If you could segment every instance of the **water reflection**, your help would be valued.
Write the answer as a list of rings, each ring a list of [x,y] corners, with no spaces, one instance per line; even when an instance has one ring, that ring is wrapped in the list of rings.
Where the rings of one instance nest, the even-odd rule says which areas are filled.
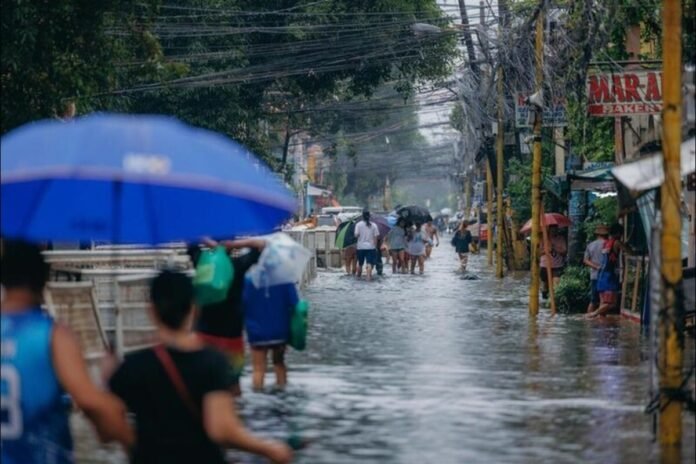
[[[626,321],[588,321],[575,317],[550,317],[546,308],[536,320],[527,317],[527,279],[517,275],[498,282],[485,266],[485,255],[471,257],[470,268],[481,280],[464,280],[454,271],[458,264],[447,247],[437,248],[424,276],[388,276],[371,283],[356,281],[337,272],[323,273],[306,294],[312,303],[308,351],[289,354],[290,387],[283,393],[247,394],[240,403],[241,412],[251,429],[283,439],[292,436],[309,440],[309,446],[297,453],[297,462],[304,463],[582,463],[659,462],[659,452],[652,440],[649,418],[642,413],[649,395],[647,345],[637,324]],[[687,416],[682,462],[694,462],[694,416]],[[263,462],[248,455],[232,452],[232,458],[245,463]],[[250,392],[248,375],[242,385]]]

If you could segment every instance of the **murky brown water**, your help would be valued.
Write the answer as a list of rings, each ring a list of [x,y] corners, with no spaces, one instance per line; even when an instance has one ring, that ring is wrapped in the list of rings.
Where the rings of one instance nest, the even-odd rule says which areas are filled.
[[[485,255],[471,257],[469,268],[483,280],[462,280],[450,247],[442,245],[427,264],[426,276],[387,276],[373,283],[357,281],[338,272],[322,273],[306,294],[312,304],[309,348],[303,353],[290,352],[290,387],[284,393],[251,394],[248,375],[244,380],[245,393],[239,407],[250,429],[283,439],[293,435],[311,440],[307,448],[297,453],[296,462],[305,463],[628,463],[659,462],[659,449],[652,441],[649,417],[642,413],[649,396],[648,345],[637,324],[627,321],[588,321],[575,317],[549,318],[547,309],[534,321],[527,314],[527,282],[524,277],[510,277],[498,282],[485,267]],[[123,455],[98,450],[87,442],[85,432],[78,432],[81,443],[80,462],[123,462]],[[694,418],[685,413],[685,436],[681,462],[694,463]],[[230,454],[236,460],[249,463],[263,461],[241,453]],[[687,363],[693,362],[693,340],[688,340]]]

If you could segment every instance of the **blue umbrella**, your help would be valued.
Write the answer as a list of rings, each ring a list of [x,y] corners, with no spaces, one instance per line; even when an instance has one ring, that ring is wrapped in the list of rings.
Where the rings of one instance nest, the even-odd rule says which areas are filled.
[[[156,243],[196,239],[202,236],[230,236],[267,233],[296,211],[296,201],[281,181],[242,146],[219,134],[189,126],[171,117],[104,114],[94,114],[70,122],[44,121],[23,126],[1,139],[1,234],[6,237],[21,237],[32,240],[103,240],[118,243]]]

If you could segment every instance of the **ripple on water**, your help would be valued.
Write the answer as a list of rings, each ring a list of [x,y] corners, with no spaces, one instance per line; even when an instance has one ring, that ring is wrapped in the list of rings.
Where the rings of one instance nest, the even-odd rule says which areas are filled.
[[[245,394],[239,405],[240,414],[253,431],[279,438],[299,436],[310,441],[307,448],[297,452],[297,462],[326,464],[335,463],[589,463],[656,462],[658,455],[650,435],[649,420],[642,412],[648,397],[648,368],[645,343],[636,324],[623,321],[599,323],[573,317],[550,318],[544,309],[536,321],[530,321],[527,312],[528,278],[518,274],[499,281],[485,265],[486,255],[471,256],[469,270],[482,280],[462,280],[449,246],[436,248],[423,276],[391,275],[390,266],[385,266],[386,276],[369,283],[335,272],[322,272],[305,294],[311,302],[309,345],[304,353],[289,351],[290,385],[285,393]],[[686,416],[683,463],[694,461],[694,416]],[[243,463],[264,462],[248,455],[234,451],[232,458]],[[243,380],[244,390],[250,392],[248,374]]]

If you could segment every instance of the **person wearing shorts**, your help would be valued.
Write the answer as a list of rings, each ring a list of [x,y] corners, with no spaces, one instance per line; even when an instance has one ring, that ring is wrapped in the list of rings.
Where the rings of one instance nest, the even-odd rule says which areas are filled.
[[[419,270],[419,274],[424,274],[425,250],[425,245],[428,239],[427,238],[422,230],[422,224],[417,223],[414,230],[409,234],[408,247],[408,252],[411,257],[410,264],[410,273],[415,275],[415,270],[416,264],[418,264]]]
[[[597,290],[597,280],[602,261],[602,252],[604,244],[608,236],[608,228],[603,225],[598,225],[595,229],[595,233],[596,239],[588,244],[584,254],[583,262],[590,270],[590,277],[591,289],[590,302],[587,309],[587,313],[591,313],[600,306],[600,296]]]
[[[618,273],[620,261],[620,254],[622,250],[630,252],[629,248],[620,241],[623,231],[623,227],[619,224],[614,224],[610,229],[609,237],[604,243],[602,253],[602,263],[598,272],[597,285],[597,291],[599,292],[600,304],[596,310],[587,314],[587,318],[593,318],[610,313],[615,313],[619,311],[619,297],[620,281]]]
[[[286,345],[290,339],[290,328],[292,314],[300,299],[294,282],[270,286],[262,285],[256,288],[250,279],[246,279],[243,297],[245,313],[245,326],[248,341],[251,347],[252,367],[252,386],[255,391],[263,390],[267,363],[268,353],[272,352],[272,360],[276,378],[276,386],[280,389],[286,388],[287,380],[287,368],[285,362]]]
[[[543,245],[543,239],[540,243],[540,277],[542,284],[542,298],[547,299],[549,295],[550,282],[548,280],[548,275],[547,266],[551,266],[551,273],[554,287],[558,285],[565,265],[565,258],[567,254],[567,244],[565,239],[559,231],[558,226],[549,226],[548,231],[549,235],[551,263],[547,263],[547,257]]]
[[[362,214],[363,219],[355,225],[355,235],[357,238],[357,250],[358,264],[357,277],[361,278],[363,265],[367,262],[366,271],[366,279],[371,281],[373,268],[377,263],[377,247],[379,235],[379,230],[376,224],[370,222],[370,212],[366,210]]]
[[[238,257],[231,259],[234,270],[234,276],[226,299],[218,303],[201,306],[196,328],[199,336],[203,342],[221,352],[227,357],[229,364],[229,380],[231,393],[236,396],[242,395],[239,383],[245,364],[245,355],[243,334],[244,326],[244,316],[242,294],[244,287],[245,275],[251,266],[257,262],[265,245],[265,241],[257,239],[247,239],[224,242],[224,246],[229,250],[245,248],[250,248],[249,252]],[[197,263],[200,251],[197,246],[189,247],[189,253],[194,265]],[[218,246],[217,242],[206,239],[205,244],[211,247]]]
[[[397,222],[396,226],[391,229],[387,235],[387,239],[389,246],[389,251],[392,257],[392,270],[393,274],[400,272],[406,273],[407,263],[405,259],[406,236],[405,227],[405,221],[400,218]]]
[[[357,251],[356,244],[352,244],[345,247],[343,251],[343,256],[346,274],[351,275],[355,275],[357,272]]]
[[[460,271],[465,272],[468,264],[468,255],[470,250],[470,246],[472,242],[472,237],[471,233],[468,229],[468,224],[466,220],[462,220],[458,230],[453,237],[451,243],[455,248],[460,264]]]

